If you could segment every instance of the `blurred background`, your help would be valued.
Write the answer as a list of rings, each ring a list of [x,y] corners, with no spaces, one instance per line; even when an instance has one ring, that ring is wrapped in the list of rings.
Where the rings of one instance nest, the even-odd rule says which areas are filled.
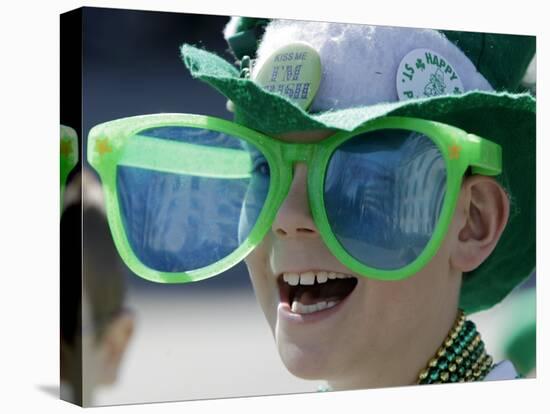
[[[240,264],[222,275],[197,283],[177,285],[156,284],[137,277],[125,269],[126,293],[125,305],[135,315],[135,328],[121,363],[117,381],[112,385],[99,388],[96,393],[94,405],[109,405],[148,402],[309,392],[314,392],[320,382],[300,380],[289,374],[281,363],[270,331],[254,295],[244,264]],[[229,19],[225,16],[183,14],[91,8],[83,8],[83,112],[82,116],[83,160],[86,160],[87,135],[91,127],[99,123],[127,116],[167,112],[194,113],[232,119],[232,114],[225,110],[226,99],[209,86],[191,78],[180,58],[179,47],[183,42],[201,46],[233,62],[221,31]],[[507,356],[505,344],[515,323],[513,316],[517,316],[517,299],[527,292],[534,292],[535,275],[501,304],[472,318],[476,322],[490,352],[497,361]],[[519,308],[534,307],[534,295]]]

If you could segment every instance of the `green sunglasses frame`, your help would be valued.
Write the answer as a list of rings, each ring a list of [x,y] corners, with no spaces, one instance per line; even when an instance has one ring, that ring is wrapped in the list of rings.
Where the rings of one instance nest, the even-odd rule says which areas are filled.
[[[63,210],[63,204],[64,194],[69,173],[74,169],[78,162],[78,137],[76,131],[72,128],[61,124],[60,127],[60,210]]]
[[[395,117],[378,118],[351,132],[341,131],[319,142],[311,143],[287,143],[227,120],[208,116],[189,114],[155,114],[124,118],[100,124],[91,129],[88,138],[88,161],[100,176],[104,190],[108,221],[117,250],[128,267],[139,276],[150,281],[162,283],[183,283],[202,280],[219,274],[240,262],[261,242],[271,227],[292,183],[294,163],[305,162],[308,168],[307,184],[311,214],[323,240],[334,256],[355,273],[380,280],[400,280],[415,274],[429,262],[440,246],[453,216],[464,173],[470,166],[473,174],[493,176],[501,174],[501,147],[497,144],[449,125],[417,118]],[[222,178],[247,177],[251,172],[249,158],[244,150],[214,148],[143,136],[135,139],[143,130],[167,126],[201,128],[224,133],[249,142],[264,154],[270,168],[270,184],[265,204],[248,236],[239,247],[226,257],[210,265],[184,272],[163,272],[148,267],[138,259],[131,247],[124,229],[117,193],[117,166],[129,166],[163,172],[181,173]],[[347,253],[332,232],[324,206],[324,179],[330,158],[335,149],[352,137],[379,129],[404,129],[424,134],[435,143],[443,155],[447,169],[446,192],[441,213],[432,237],[420,255],[405,267],[393,270],[379,270],[365,265]]]

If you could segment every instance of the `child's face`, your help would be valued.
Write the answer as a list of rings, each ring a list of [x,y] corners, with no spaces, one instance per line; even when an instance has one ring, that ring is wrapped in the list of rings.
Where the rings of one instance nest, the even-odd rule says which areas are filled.
[[[454,317],[458,304],[458,294],[460,287],[460,276],[450,269],[449,253],[453,246],[452,238],[447,237],[436,255],[421,272],[401,281],[383,281],[362,277],[348,269],[332,255],[323,241],[310,213],[307,198],[307,166],[297,163],[291,189],[279,211],[271,229],[262,242],[246,259],[247,264],[256,295],[273,333],[281,358],[290,372],[304,379],[352,380],[381,359],[398,362],[396,355],[409,360],[420,359],[414,353],[426,346],[422,338],[430,337],[430,331],[437,331]],[[280,298],[282,276],[285,272],[304,273],[308,271],[336,272],[357,277],[357,284],[351,293],[334,308],[303,315],[290,311],[291,303]],[[325,131],[302,134],[287,134],[280,136],[280,140],[296,142],[316,142],[331,134]],[[449,234],[456,231],[457,224],[454,219]],[[424,363],[431,355],[422,355],[420,360]],[[281,290],[288,290],[288,285]]]

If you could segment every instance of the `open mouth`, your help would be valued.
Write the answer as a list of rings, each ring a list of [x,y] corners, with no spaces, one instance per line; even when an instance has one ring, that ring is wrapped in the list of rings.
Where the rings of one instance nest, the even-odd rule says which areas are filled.
[[[346,274],[336,272],[322,271],[310,271],[301,273],[285,272],[278,277],[278,282],[281,302],[287,303],[293,313],[302,314],[308,314],[321,311],[332,308],[349,296],[354,289],[358,282],[356,277]]]

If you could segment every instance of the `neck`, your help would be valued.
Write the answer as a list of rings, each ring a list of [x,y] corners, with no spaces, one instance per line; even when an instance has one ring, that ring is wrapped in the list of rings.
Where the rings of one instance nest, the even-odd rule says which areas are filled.
[[[406,350],[401,349],[401,353],[397,353],[393,349],[388,349],[387,354],[378,356],[368,369],[363,369],[355,376],[346,376],[345,380],[338,380],[328,381],[328,390],[342,390],[376,388],[420,384],[474,381],[482,379],[490,369],[492,362],[492,358],[486,354],[483,342],[473,322],[466,320],[462,311],[458,309],[458,315],[454,312],[443,324],[443,329],[441,333],[432,337],[424,336],[419,332],[419,337],[407,344]],[[370,374],[364,375],[366,371]]]
[[[388,387],[415,384],[419,373],[445,339],[456,318],[457,307],[441,306],[438,312],[434,312],[432,308],[418,309],[415,315],[407,315],[408,321],[399,321],[398,325],[404,328],[396,335],[381,339],[384,344],[372,349],[365,350],[358,364],[351,370],[346,370],[337,378],[327,378],[330,388],[336,390],[362,389]]]

